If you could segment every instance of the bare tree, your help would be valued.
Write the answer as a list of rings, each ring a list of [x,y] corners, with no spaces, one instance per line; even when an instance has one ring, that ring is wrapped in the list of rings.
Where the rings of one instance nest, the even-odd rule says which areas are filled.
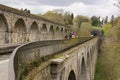
[[[114,4],[120,11],[120,0],[117,0],[116,4],[115,2]]]

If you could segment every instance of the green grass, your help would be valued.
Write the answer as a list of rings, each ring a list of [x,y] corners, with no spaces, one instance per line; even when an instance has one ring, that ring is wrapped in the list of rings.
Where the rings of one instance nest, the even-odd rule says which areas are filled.
[[[107,77],[106,73],[105,72],[105,68],[102,64],[102,60],[100,58],[102,57],[99,57],[97,61],[96,69],[95,76],[94,80],[108,80]]]
[[[112,25],[109,23],[108,23],[104,25],[103,28],[104,35],[106,35],[107,31],[111,28],[112,28]]]
[[[92,27],[93,27],[90,23],[86,22],[83,22],[81,25],[81,26],[78,31],[78,36],[82,36],[86,37],[90,36],[91,30],[92,32]]]
[[[101,31],[103,29],[100,27],[93,27],[94,31],[95,30]]]

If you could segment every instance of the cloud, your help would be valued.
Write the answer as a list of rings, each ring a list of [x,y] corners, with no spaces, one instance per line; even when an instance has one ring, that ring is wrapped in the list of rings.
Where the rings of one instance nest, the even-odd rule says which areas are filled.
[[[89,4],[79,3],[75,3],[65,8],[68,10],[72,12],[75,12],[76,15],[82,15],[89,16],[90,17],[94,15],[104,17],[108,16],[111,17],[111,15],[117,15],[118,11],[118,9],[112,4],[115,3],[115,0],[108,0],[110,1],[106,0],[108,1],[106,3],[98,4],[91,4],[87,5]]]
[[[36,14],[37,13],[44,13],[49,10],[58,9],[63,9],[64,11],[68,11],[72,12],[76,15],[83,15],[88,16],[90,17],[94,15],[103,17],[107,16],[116,15],[118,14],[116,14],[118,10],[117,9],[114,5],[113,7],[113,3],[117,2],[115,1],[117,0],[91,0],[93,1],[89,0],[48,0],[50,1],[46,0],[1,0],[0,3],[3,4],[16,8],[20,8],[18,9],[24,8],[24,9],[26,8],[31,10],[31,12]]]
[[[56,6],[68,6],[74,3],[78,3],[81,2],[88,5],[95,4],[99,4],[109,1],[107,0],[48,0],[50,1],[46,0],[1,0],[0,2],[2,3],[9,4],[13,3],[12,4],[14,3],[15,4],[19,4],[23,2],[28,5],[43,5]]]

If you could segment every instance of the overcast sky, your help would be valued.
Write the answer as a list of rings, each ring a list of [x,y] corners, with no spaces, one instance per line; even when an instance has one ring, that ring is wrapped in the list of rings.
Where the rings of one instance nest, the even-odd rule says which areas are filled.
[[[12,6],[10,7],[21,9],[21,8],[25,9],[26,8],[31,10],[31,12],[35,14],[42,13],[42,14],[49,10],[58,9],[64,9],[62,10],[72,12],[76,15],[81,15],[88,16],[90,17],[94,15],[97,16],[105,17],[106,16],[117,15],[115,16],[119,15],[118,10],[113,4],[118,1],[116,0],[0,0],[0,3],[8,6]]]

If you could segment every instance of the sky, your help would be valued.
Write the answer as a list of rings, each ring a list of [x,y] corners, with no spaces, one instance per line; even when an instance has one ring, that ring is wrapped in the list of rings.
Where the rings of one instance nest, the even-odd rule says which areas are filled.
[[[90,17],[95,16],[101,16],[99,17],[104,18],[106,16],[112,17],[110,16],[113,15],[118,16],[119,14],[117,7],[116,8],[113,4],[117,2],[117,0],[0,0],[0,4],[2,4],[15,8],[21,9],[21,8],[25,9],[26,8],[30,10],[32,12],[30,13],[36,14],[40,13],[43,14],[48,11],[51,11],[55,9],[64,9],[62,10],[67,11],[73,13],[74,13],[75,17],[77,15],[82,15]]]

